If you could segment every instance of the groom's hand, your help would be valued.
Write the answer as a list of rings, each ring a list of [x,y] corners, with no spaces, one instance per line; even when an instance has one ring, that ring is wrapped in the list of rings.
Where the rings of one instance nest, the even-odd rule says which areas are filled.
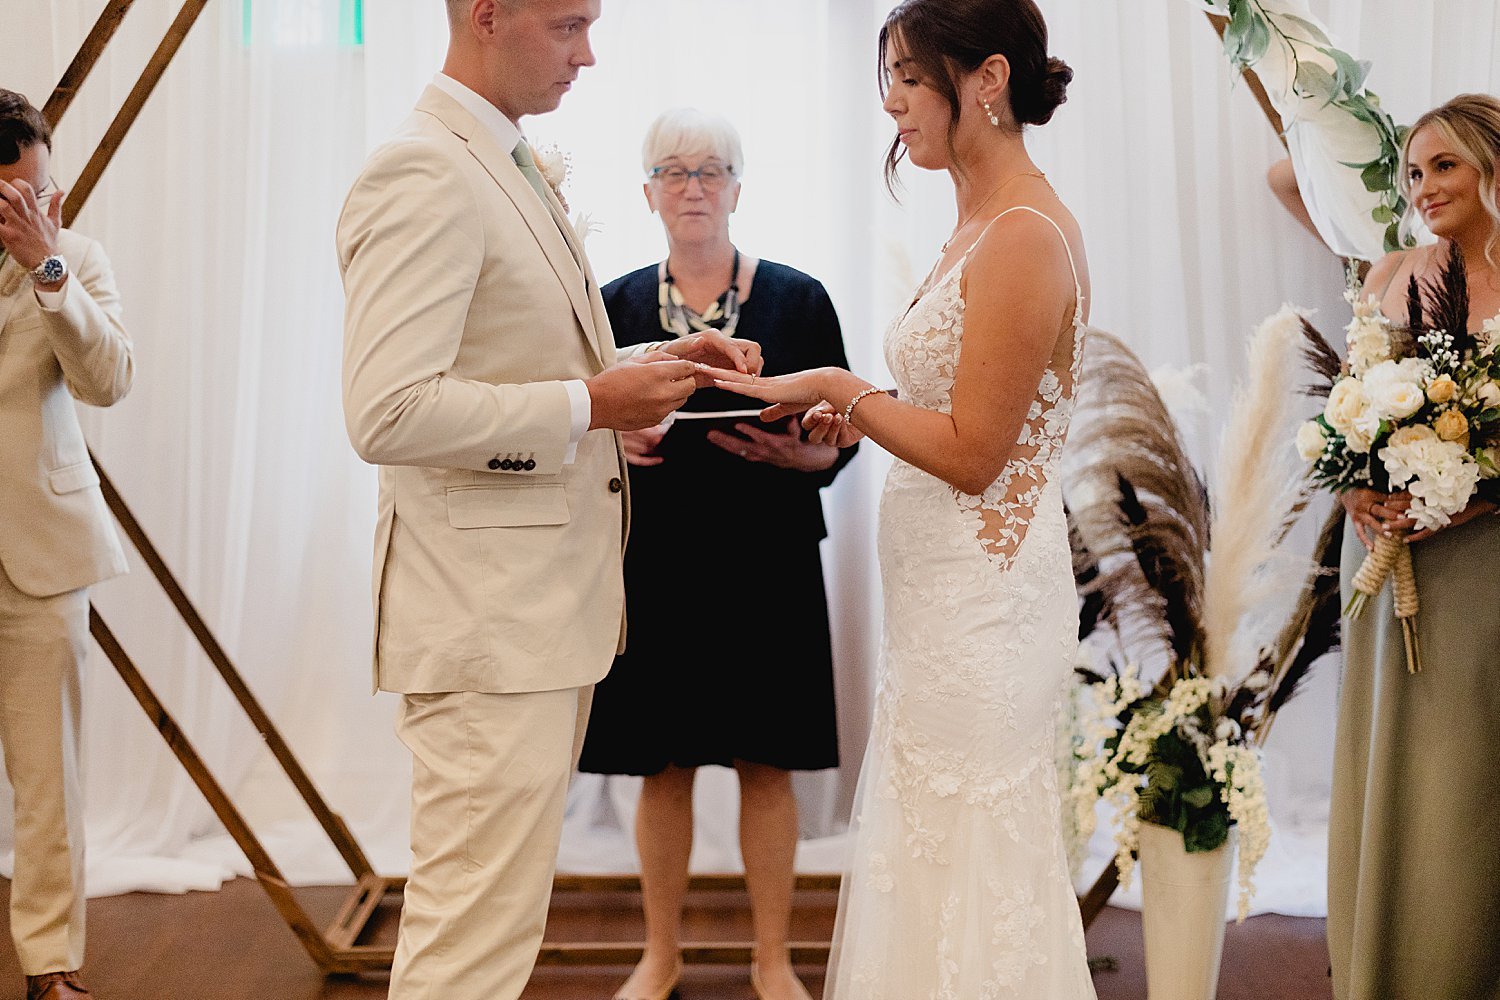
[[[728,337],[716,330],[708,330],[668,342],[661,348],[664,352],[691,361],[717,368],[758,376],[763,368],[759,343]]]
[[[640,430],[656,426],[670,413],[680,408],[697,388],[699,367],[692,362],[675,358],[664,352],[653,352],[641,357],[618,363],[584,382],[591,399],[591,430],[604,428],[622,431]]]

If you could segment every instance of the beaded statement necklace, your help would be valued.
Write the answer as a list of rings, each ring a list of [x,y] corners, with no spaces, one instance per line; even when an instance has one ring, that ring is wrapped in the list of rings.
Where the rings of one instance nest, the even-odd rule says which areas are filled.
[[[727,337],[733,337],[739,320],[740,310],[739,295],[740,251],[735,247],[729,287],[707,310],[700,314],[688,307],[665,260],[660,266],[658,299],[660,324],[663,330],[679,338],[711,329],[719,330]]]

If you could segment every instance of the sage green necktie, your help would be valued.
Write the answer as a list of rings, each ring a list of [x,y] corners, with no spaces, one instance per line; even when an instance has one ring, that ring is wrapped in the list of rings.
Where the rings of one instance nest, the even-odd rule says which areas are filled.
[[[546,183],[538,169],[531,149],[523,138],[517,143],[512,152],[512,158],[523,175],[545,205],[550,206]]]
[[[531,149],[523,138],[517,143],[512,152],[512,158],[523,175],[537,194],[562,235],[569,250],[581,267],[581,262],[565,228],[565,220],[558,214],[549,195],[548,186],[537,166]]]

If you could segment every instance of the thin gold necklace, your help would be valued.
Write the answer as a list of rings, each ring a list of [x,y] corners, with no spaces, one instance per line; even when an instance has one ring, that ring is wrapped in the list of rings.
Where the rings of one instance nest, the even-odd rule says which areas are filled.
[[[1044,173],[1032,171],[1014,174],[999,185],[955,228],[952,234],[942,247],[942,252],[947,253],[958,234],[998,193],[1014,181],[1023,177],[1036,177],[1045,181],[1046,177]]]

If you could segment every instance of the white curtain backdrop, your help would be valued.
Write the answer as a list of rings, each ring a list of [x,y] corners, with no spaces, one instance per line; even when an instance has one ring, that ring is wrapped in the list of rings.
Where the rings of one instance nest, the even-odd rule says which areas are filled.
[[[339,0],[254,0],[247,38],[244,0],[216,0],[189,38],[76,227],[102,240],[115,264],[139,358],[134,393],[112,411],[84,416],[96,452],[316,781],[384,872],[405,871],[409,764],[391,729],[394,698],[368,696],[368,584],[375,478],[349,451],[337,399],[342,301],[331,238],[342,197],[366,152],[402,118],[439,64],[446,31],[437,1],[366,0],[363,46],[340,44]],[[726,113],[742,130],[749,164],[733,236],[749,252],[794,265],[824,280],[839,308],[853,366],[873,380],[887,380],[878,342],[886,320],[926,269],[955,220],[946,180],[908,171],[901,205],[882,192],[878,167],[890,130],[876,99],[874,36],[891,0],[606,0],[595,40],[599,58],[557,114],[525,123],[531,137],[572,153],[571,203],[601,224],[588,249],[603,279],[660,258],[665,243],[640,194],[639,147],[646,123],[667,105],[690,103]],[[1318,308],[1325,331],[1342,326],[1340,265],[1278,209],[1262,178],[1281,151],[1247,92],[1234,88],[1207,21],[1181,0],[1043,0],[1057,53],[1078,72],[1069,101],[1031,147],[1084,226],[1094,282],[1093,322],[1131,342],[1150,365],[1192,370],[1209,400],[1229,392],[1249,329],[1286,300]],[[247,866],[101,654],[87,676],[85,762],[91,893],[212,887]],[[144,568],[97,588],[95,601],[294,882],[336,882],[346,875]],[[799,777],[806,871],[838,868],[841,828],[865,739],[879,620],[873,513],[887,459],[869,447],[824,496],[833,534],[827,544],[845,765],[839,772]],[[1370,82],[1399,121],[1463,90],[1500,91],[1500,16],[1492,0],[1314,0],[1313,9],[1344,48],[1376,63]],[[1319,914],[1337,663],[1328,663],[1280,720],[1268,761],[1279,838],[1262,869],[1260,907]],[[58,133],[54,173],[66,188],[75,178],[178,7],[176,0],[140,0]],[[0,1],[0,84],[44,101],[105,0]],[[580,871],[631,867],[629,782],[582,779],[573,792],[563,865]],[[701,780],[698,869],[735,868],[733,777],[717,772]],[[1196,454],[1211,452],[1219,409],[1184,417]],[[8,797],[0,807],[0,848],[9,844]]]

